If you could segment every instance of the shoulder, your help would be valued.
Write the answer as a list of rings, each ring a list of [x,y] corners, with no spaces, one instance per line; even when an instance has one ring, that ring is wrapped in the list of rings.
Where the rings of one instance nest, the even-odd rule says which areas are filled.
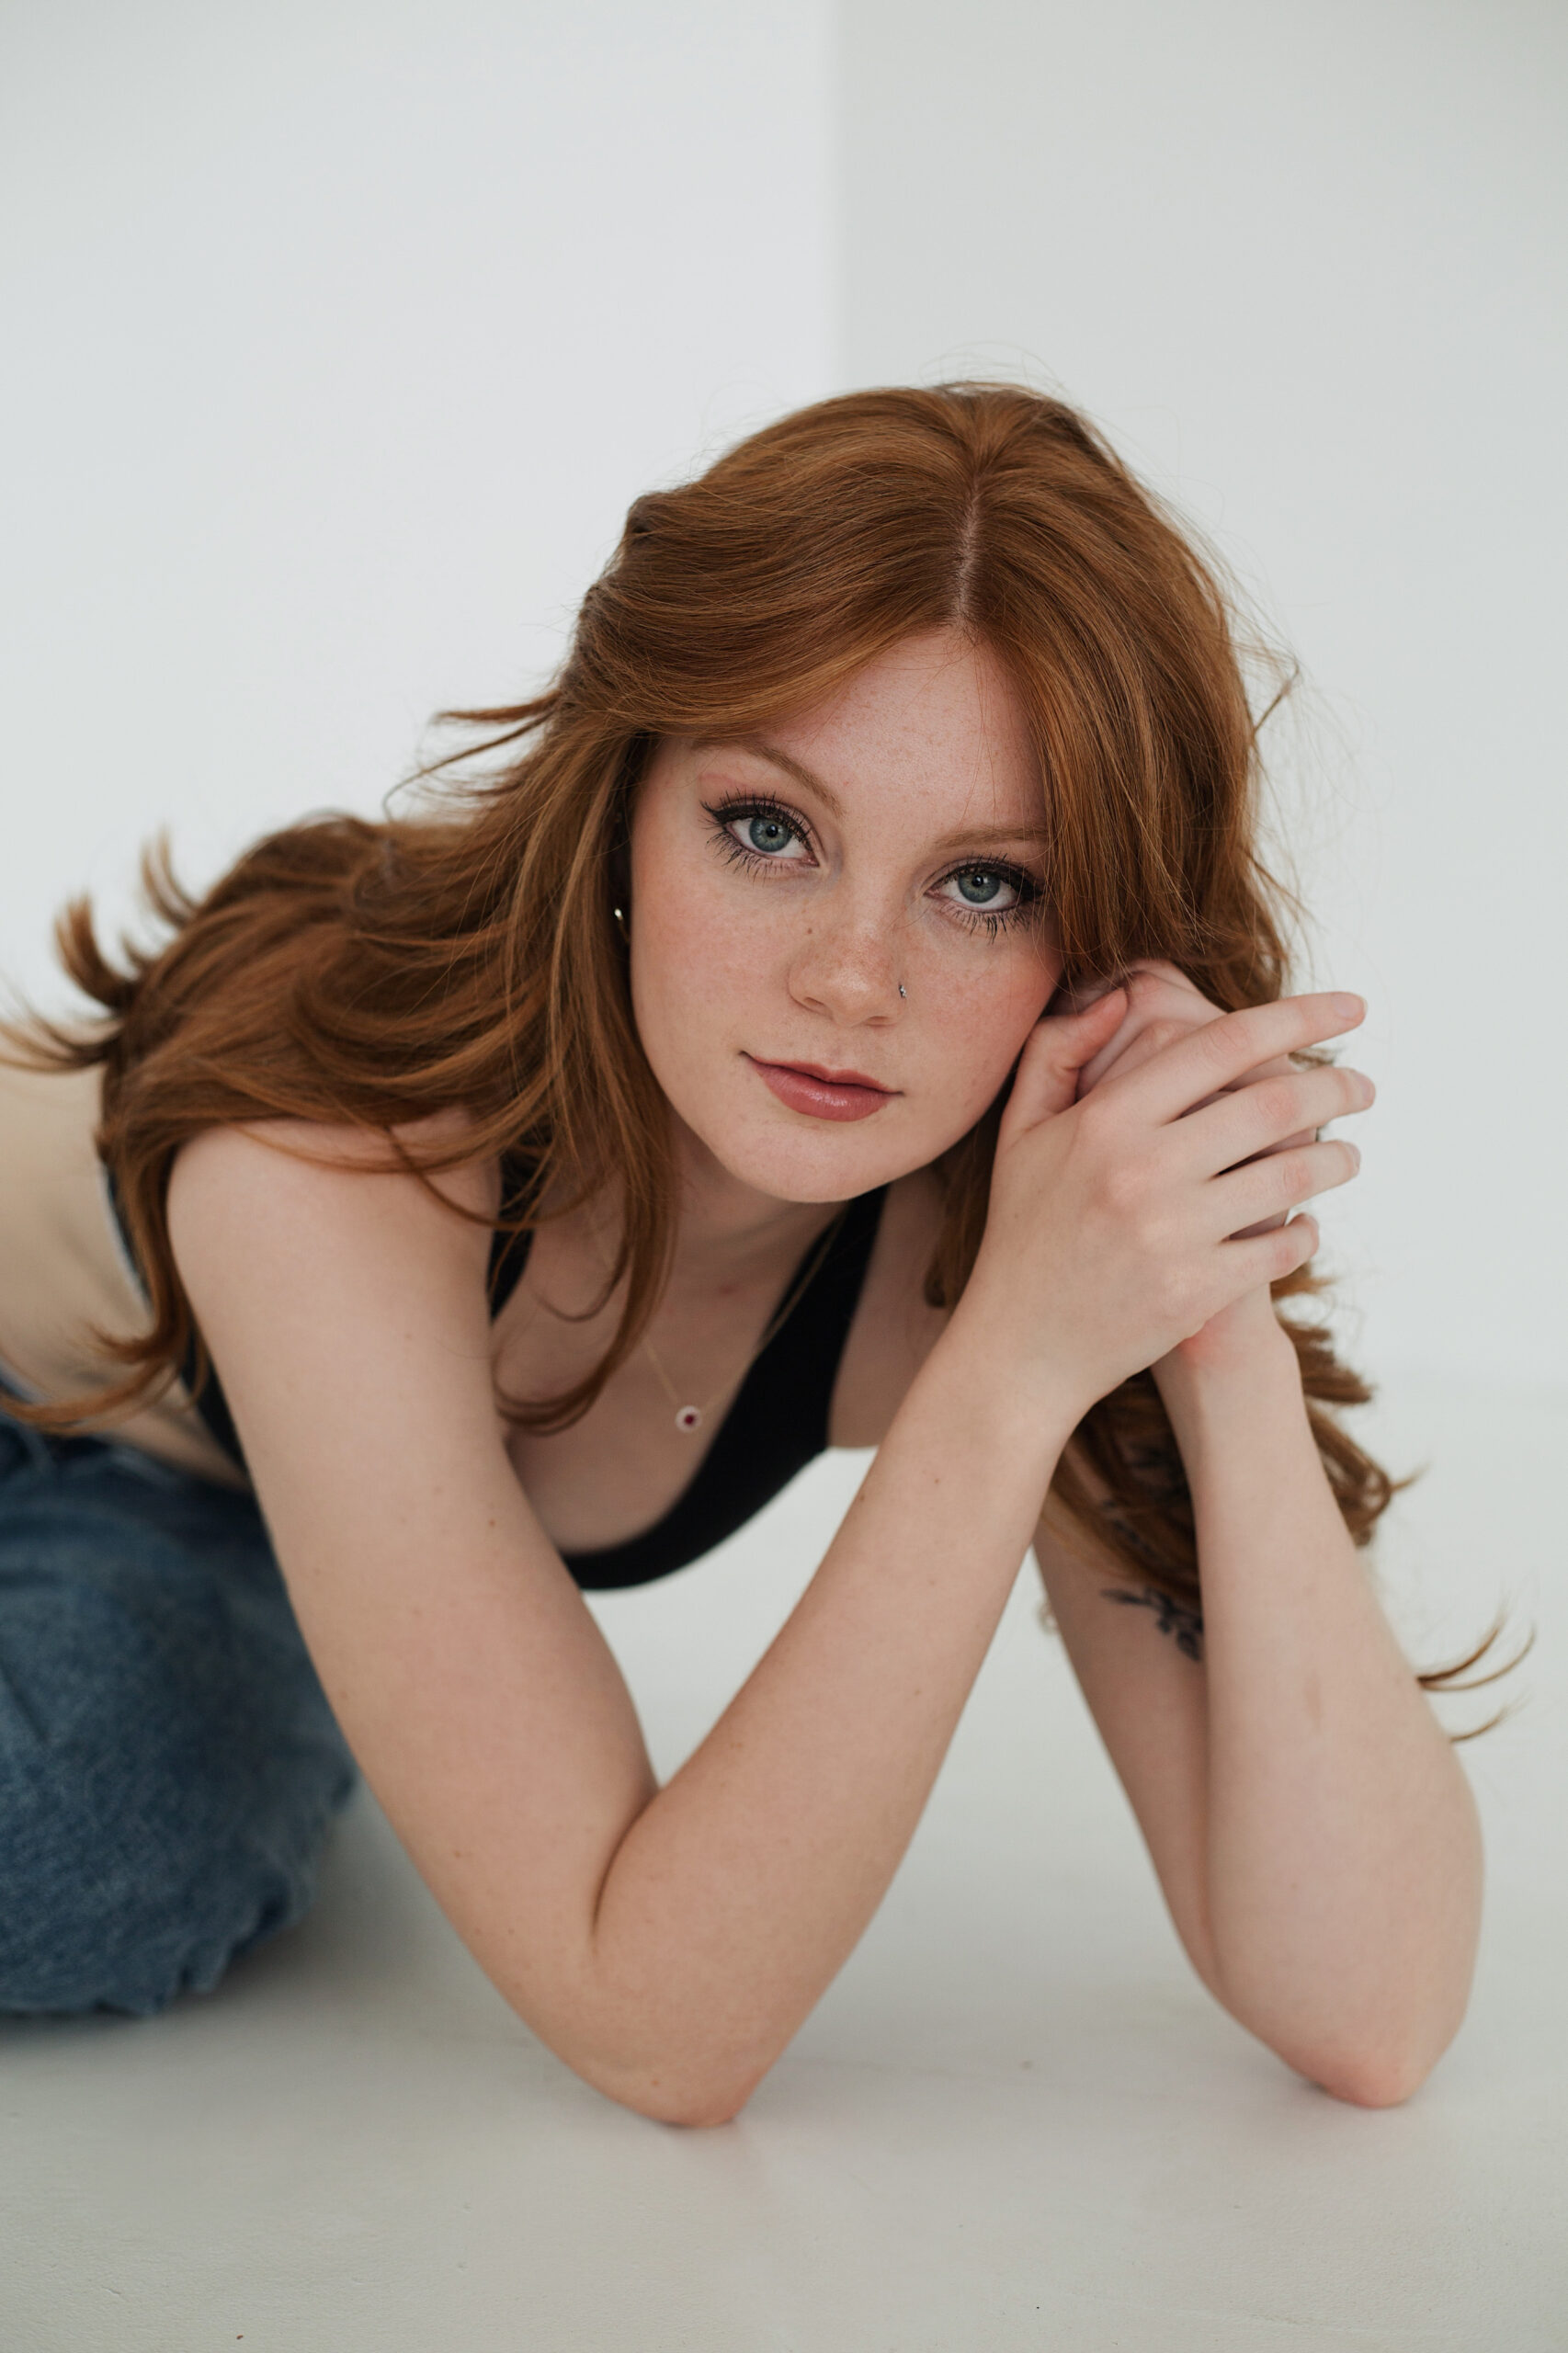
[[[347,1124],[332,1125],[286,1119],[258,1120],[208,1129],[181,1148],[172,1166],[169,1202],[199,1218],[202,1207],[243,1196],[250,1206],[260,1207],[275,1198],[327,1204],[341,1198],[364,1209],[381,1196],[415,1195],[473,1215],[493,1217],[498,1205],[500,1176],[494,1155],[467,1155],[462,1149],[472,1129],[465,1114],[453,1112],[399,1126],[383,1135]]]
[[[494,1157],[460,1157],[468,1125],[459,1115],[444,1115],[379,1135],[351,1127],[280,1120],[212,1128],[184,1145],[175,1159],[168,1188],[167,1223],[176,1263],[204,1325],[219,1301],[275,1283],[296,1289],[302,1270],[332,1268],[335,1281],[383,1286],[390,1264],[412,1279],[420,1268],[466,1277],[470,1262],[482,1270],[498,1200],[499,1173]],[[450,1156],[449,1165],[417,1174],[419,1165]]]
[[[309,1122],[280,1121],[209,1130],[180,1151],[170,1181],[167,1221],[175,1263],[221,1380],[264,1507],[292,1527],[324,1513],[376,1506],[377,1488],[398,1494],[407,1461],[441,1465],[449,1494],[488,1477],[489,1457],[501,1451],[490,1371],[490,1330],[483,1277],[498,1176],[493,1163],[460,1161],[427,1178],[390,1165],[384,1139]],[[441,1152],[448,1142],[422,1128],[401,1135],[413,1150]]]
[[[941,1226],[942,1202],[938,1181],[924,1168],[897,1180],[888,1188],[872,1256],[835,1387],[830,1421],[831,1443],[839,1447],[879,1445],[915,1375],[948,1321],[947,1311],[930,1308],[925,1298],[926,1277]]]

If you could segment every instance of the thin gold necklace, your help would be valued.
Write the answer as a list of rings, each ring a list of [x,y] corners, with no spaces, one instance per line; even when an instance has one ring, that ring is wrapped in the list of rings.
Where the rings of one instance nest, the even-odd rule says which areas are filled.
[[[702,1428],[713,1404],[739,1384],[777,1335],[822,1267],[846,1213],[841,1209],[827,1225],[809,1258],[766,1324],[762,1335],[738,1370],[700,1404],[683,1401],[681,1392],[674,1386],[650,1339],[644,1336],[641,1346],[675,1410],[675,1427],[684,1435],[691,1436]],[[596,1233],[595,1245],[603,1260]]]

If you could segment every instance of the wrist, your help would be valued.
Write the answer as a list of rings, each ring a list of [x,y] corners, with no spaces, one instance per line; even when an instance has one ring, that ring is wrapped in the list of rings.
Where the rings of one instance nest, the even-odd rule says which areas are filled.
[[[1243,1298],[1210,1320],[1197,1335],[1178,1344],[1151,1368],[1161,1390],[1187,1388],[1216,1391],[1275,1377],[1296,1363],[1296,1351],[1276,1312],[1268,1291],[1260,1290]]]
[[[979,1424],[1001,1445],[1034,1464],[1048,1480],[1062,1449],[1094,1400],[1092,1395],[1080,1396],[1067,1366],[1021,1356],[1003,1344],[994,1323],[973,1312],[966,1293],[928,1358],[915,1384],[959,1425]]]
[[[1301,1412],[1302,1402],[1300,1360],[1293,1343],[1268,1305],[1267,1314],[1244,1334],[1229,1335],[1223,1347],[1194,1348],[1189,1343],[1157,1361],[1152,1369],[1160,1395],[1185,1453],[1218,1425],[1233,1429],[1238,1418]]]

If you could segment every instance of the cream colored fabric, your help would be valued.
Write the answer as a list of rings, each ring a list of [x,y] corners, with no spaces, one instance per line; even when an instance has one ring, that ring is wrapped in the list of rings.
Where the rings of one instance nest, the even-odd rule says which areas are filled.
[[[119,1376],[120,1370],[93,1345],[94,1330],[121,1339],[146,1329],[146,1308],[120,1246],[93,1139],[99,1114],[100,1074],[34,1073],[0,1065],[0,1377],[34,1400],[63,1401]],[[161,1400],[113,1422],[115,1438],[226,1485],[244,1483],[196,1414],[182,1385],[176,1384]]]

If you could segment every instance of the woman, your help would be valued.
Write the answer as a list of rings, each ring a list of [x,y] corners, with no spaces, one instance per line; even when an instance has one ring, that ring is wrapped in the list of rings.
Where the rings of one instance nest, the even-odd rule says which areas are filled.
[[[847,395],[757,433],[690,486],[639,501],[550,694],[481,719],[510,764],[411,819],[311,822],[260,843],[199,906],[161,887],[170,944],[119,972],[73,910],[66,961],[105,1014],[90,1037],[43,1032],[8,1086],[0,1349],[13,1395],[0,1522],[5,1727],[0,2000],[12,2008],[154,2007],[304,1907],[320,1835],[358,1761],[458,1932],[527,2022],[590,2083],[649,2116],[701,2124],[733,2117],[855,1946],[910,1838],[1027,1547],[1205,1984],[1290,2064],[1350,2101],[1403,2099],[1456,2031],[1472,1968],[1481,1864],[1467,1785],[1355,1557],[1390,1489],[1328,1410],[1366,1395],[1318,1326],[1282,1320],[1273,1302],[1308,1289],[1318,1229],[1299,1204],[1356,1173],[1356,1147],[1316,1132],[1372,1101],[1370,1081],[1319,1051],[1363,1017],[1358,998],[1280,995],[1285,961],[1254,838],[1255,735],[1223,599],[1205,564],[1080,418],[1022,389],[960,386]],[[880,1452],[798,1608],[712,1733],[663,1790],[580,1588],[660,1576],[728,1532],[827,1442]]]

